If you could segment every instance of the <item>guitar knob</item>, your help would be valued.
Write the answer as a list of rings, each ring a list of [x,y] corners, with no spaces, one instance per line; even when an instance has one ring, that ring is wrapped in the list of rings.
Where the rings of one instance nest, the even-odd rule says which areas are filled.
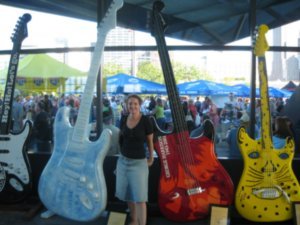
[[[96,192],[92,195],[94,195],[94,197],[96,200],[100,200],[100,194],[97,192]]]
[[[87,186],[87,187],[89,190],[93,190],[94,188],[94,187],[93,183],[89,183]]]
[[[211,176],[210,175],[208,172],[203,172],[201,175],[201,176],[203,179],[207,179]]]
[[[80,178],[80,182],[83,183],[87,182],[86,181],[86,177],[85,176],[81,176]]]

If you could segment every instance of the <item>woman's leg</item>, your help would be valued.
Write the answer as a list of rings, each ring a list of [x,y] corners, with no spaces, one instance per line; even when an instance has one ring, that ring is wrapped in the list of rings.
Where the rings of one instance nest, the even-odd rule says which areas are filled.
[[[130,221],[129,225],[139,225],[138,223],[137,210],[136,203],[132,202],[127,202],[130,212]]]
[[[147,210],[146,203],[144,202],[138,202],[140,203],[136,203],[136,212],[138,223],[138,225],[146,225],[147,217]]]

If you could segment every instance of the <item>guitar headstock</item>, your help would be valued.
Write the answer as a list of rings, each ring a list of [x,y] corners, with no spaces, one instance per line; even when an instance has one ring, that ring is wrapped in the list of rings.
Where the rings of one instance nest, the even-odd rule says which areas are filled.
[[[123,4],[123,0],[111,0],[111,2],[108,7],[104,16],[99,25],[100,28],[101,26],[101,32],[104,33],[112,28],[116,27],[117,21],[116,13],[121,7],[122,9]]]
[[[268,46],[267,40],[265,36],[269,29],[267,25],[263,24],[259,26],[258,30],[258,34],[255,41],[254,54],[259,57],[264,55],[267,50],[269,49],[269,44]]]
[[[28,35],[27,27],[27,23],[31,20],[31,15],[27,13],[20,17],[19,16],[19,20],[18,20],[13,33],[11,39],[13,42],[14,43],[21,43]]]

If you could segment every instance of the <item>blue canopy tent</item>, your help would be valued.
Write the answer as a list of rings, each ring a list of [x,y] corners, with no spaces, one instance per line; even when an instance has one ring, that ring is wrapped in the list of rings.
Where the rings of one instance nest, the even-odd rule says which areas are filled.
[[[239,84],[231,86],[232,90],[232,91],[236,96],[241,97],[249,97],[250,95],[250,87],[246,86],[248,85],[242,84]]]
[[[226,95],[232,92],[231,87],[224,84],[214,82],[205,80],[199,80],[195,81],[182,83],[177,85],[179,92],[180,95],[201,95],[205,96],[212,95]]]
[[[250,87],[244,84],[239,84],[231,86],[232,87],[232,91],[236,96],[243,97],[250,97]],[[288,98],[291,96],[292,92],[285,90],[280,89],[273,87],[269,87],[269,97],[273,97],[277,98],[280,97],[284,98]],[[260,93],[259,88],[256,88],[256,97],[260,97]]]
[[[292,92],[286,90],[282,90],[274,87],[269,87],[269,97],[278,98],[289,98],[292,94]],[[256,90],[256,96],[260,96],[260,93],[258,87]]]
[[[154,82],[143,79],[129,75],[121,73],[108,77],[106,79],[106,93],[115,94],[166,94],[166,89],[164,85]]]

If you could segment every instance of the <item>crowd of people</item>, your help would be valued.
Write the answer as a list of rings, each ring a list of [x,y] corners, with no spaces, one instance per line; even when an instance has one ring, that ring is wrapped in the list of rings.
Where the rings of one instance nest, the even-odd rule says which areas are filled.
[[[53,131],[53,122],[57,111],[59,107],[66,106],[70,107],[70,113],[69,118],[71,126],[75,124],[77,117],[81,99],[80,96],[63,94],[59,97],[44,95],[31,96],[23,97],[20,92],[16,89],[13,103],[13,107],[12,120],[13,118],[12,128],[13,132],[19,132],[22,130],[25,120],[30,120],[33,124],[33,132],[31,132],[30,144],[30,148],[37,151],[51,151],[51,147],[53,140],[52,129]],[[231,92],[223,107],[218,107],[208,95],[201,102],[200,97],[192,98],[181,98],[183,111],[188,129],[190,133],[198,127],[201,126],[201,122],[205,119],[210,119],[213,123],[216,131],[220,132],[220,127],[224,124],[229,124],[229,129],[226,135],[226,139],[231,153],[238,152],[238,148],[235,142],[235,131],[241,124],[248,127],[251,103],[248,98],[235,97]],[[146,115],[152,115],[156,120],[157,126],[162,130],[172,130],[172,120],[168,98],[161,96],[145,96],[141,105],[141,112]],[[109,127],[113,132],[116,138],[119,134],[120,123],[122,115],[128,114],[124,96],[112,96],[110,97],[104,97],[102,101],[103,121],[103,128]],[[285,103],[282,98],[270,98],[270,110],[272,118],[280,116],[284,107]],[[260,116],[260,98],[255,101],[255,136],[259,137],[261,121]],[[91,111],[90,122],[95,124],[97,115],[96,110],[97,98],[95,97],[92,104]],[[224,135],[217,133],[215,138],[216,142],[224,140]],[[111,150],[112,154],[119,152],[118,147],[114,146]],[[194,131],[193,134],[198,133]]]

